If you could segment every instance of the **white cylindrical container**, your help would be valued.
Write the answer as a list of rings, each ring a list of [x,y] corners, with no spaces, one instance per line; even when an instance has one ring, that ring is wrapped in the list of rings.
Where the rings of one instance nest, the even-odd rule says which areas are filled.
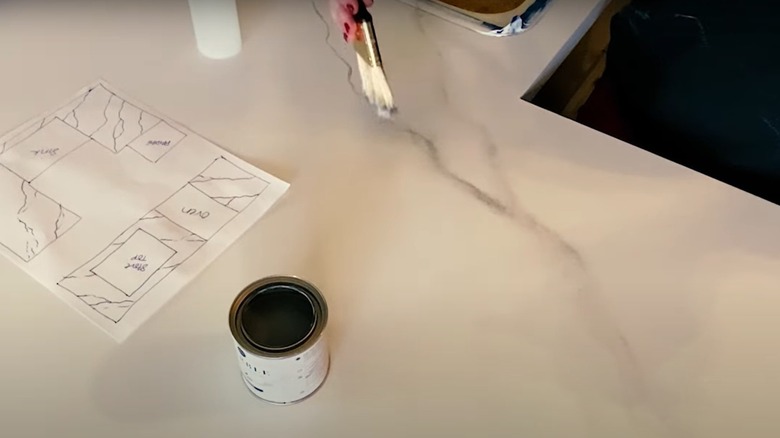
[[[204,56],[214,59],[222,59],[234,56],[240,52],[242,44],[238,15],[235,0],[188,0],[197,47]]]
[[[329,352],[323,332],[327,324],[328,310],[323,296],[313,285],[296,277],[276,276],[256,281],[245,288],[234,301],[230,311],[229,322],[244,383],[255,396],[269,402],[279,404],[289,404],[301,401],[316,392],[324,382],[329,370]]]

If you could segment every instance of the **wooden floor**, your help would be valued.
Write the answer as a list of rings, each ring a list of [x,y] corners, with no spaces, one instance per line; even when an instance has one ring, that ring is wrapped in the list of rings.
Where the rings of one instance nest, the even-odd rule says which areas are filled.
[[[604,71],[606,58],[606,50],[609,40],[609,27],[612,16],[623,7],[628,4],[631,0],[613,0],[582,39],[538,93],[533,97],[532,103],[568,118],[576,119],[578,110],[587,100],[593,90],[595,82],[600,78]]]

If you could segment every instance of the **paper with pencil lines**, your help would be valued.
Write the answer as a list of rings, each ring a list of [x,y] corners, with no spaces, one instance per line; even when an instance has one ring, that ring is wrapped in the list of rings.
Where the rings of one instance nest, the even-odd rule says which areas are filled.
[[[65,104],[30,121],[0,137],[0,252],[120,343],[132,333],[268,211],[290,186],[285,182],[253,166],[170,119],[125,96],[104,81],[98,81],[80,91]]]

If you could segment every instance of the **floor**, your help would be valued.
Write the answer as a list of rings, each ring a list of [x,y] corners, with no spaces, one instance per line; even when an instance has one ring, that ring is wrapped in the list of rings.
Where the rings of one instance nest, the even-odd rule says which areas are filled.
[[[688,118],[686,113],[672,123],[663,118],[669,110],[667,106],[648,106],[649,120],[643,114],[631,116],[624,105],[618,105],[628,97],[620,94],[615,79],[602,78],[606,65],[606,50],[610,40],[610,21],[631,0],[613,0],[604,12],[548,81],[530,101],[538,106],[733,186],[780,205],[780,173],[775,168],[780,151],[778,130],[768,121],[778,114],[771,104],[776,89],[772,82],[773,72],[780,70],[773,58],[766,58],[778,38],[771,16],[760,14],[747,15],[756,25],[744,24],[740,32],[728,36],[749,41],[759,31],[768,32],[770,44],[759,38],[752,52],[747,52],[744,45],[735,53],[721,48],[720,57],[709,56],[721,63],[723,74],[710,76],[708,84],[718,83],[727,90],[742,86],[739,97],[721,105],[720,100],[709,106],[698,101],[685,101],[694,98],[696,91],[679,97],[699,112]],[[743,59],[757,60],[758,69],[753,65],[749,82],[727,76],[729,63]],[[728,110],[735,101],[744,110],[738,116],[728,115]],[[708,126],[698,122],[705,116],[721,121],[721,125]],[[723,133],[739,132],[745,135],[737,141]],[[680,74],[671,84],[685,83],[685,74]],[[753,119],[754,113],[759,113],[764,125]],[[766,115],[759,111],[768,107]],[[713,94],[701,94],[707,98]]]
[[[548,81],[534,97],[532,103],[568,118],[577,119],[579,111],[588,99],[593,91],[596,83],[604,72],[606,50],[609,40],[609,26],[611,17],[631,0],[613,0],[608,6],[590,29]]]

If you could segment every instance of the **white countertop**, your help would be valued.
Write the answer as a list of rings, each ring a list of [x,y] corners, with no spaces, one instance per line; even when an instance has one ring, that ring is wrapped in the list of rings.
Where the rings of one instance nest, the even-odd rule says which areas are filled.
[[[245,45],[240,57],[210,62],[196,53],[185,2],[94,2],[4,2],[0,7],[0,131],[5,131],[62,101],[98,76],[293,185],[285,198],[256,226],[123,344],[117,344],[7,260],[0,260],[0,292],[8,305],[0,307],[0,430],[3,436],[116,437],[232,436],[347,437],[776,437],[780,432],[775,413],[780,401],[780,208],[517,99],[543,76],[602,1],[557,0],[537,27],[525,34],[500,41],[470,33],[391,1],[380,0],[373,10],[388,72],[401,111],[395,123],[378,121],[349,87],[345,62],[355,62],[337,31],[325,42],[326,27],[307,2],[241,2]],[[228,332],[227,310],[239,289],[257,278],[280,272],[303,276],[322,288],[330,307],[331,373],[321,391],[302,404],[280,408],[259,402],[243,387]]]

